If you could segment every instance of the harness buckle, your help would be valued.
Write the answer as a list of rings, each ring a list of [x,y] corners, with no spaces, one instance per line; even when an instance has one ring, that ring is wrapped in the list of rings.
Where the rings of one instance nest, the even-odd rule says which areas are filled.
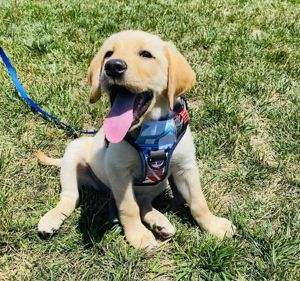
[[[158,150],[156,151],[150,151],[148,159],[148,161],[147,161],[150,167],[155,170],[159,170],[160,169],[165,165],[167,158],[166,152],[163,150]]]
[[[189,107],[188,106],[188,98],[185,96],[181,96],[181,101],[182,99],[183,105],[185,110],[188,111]]]

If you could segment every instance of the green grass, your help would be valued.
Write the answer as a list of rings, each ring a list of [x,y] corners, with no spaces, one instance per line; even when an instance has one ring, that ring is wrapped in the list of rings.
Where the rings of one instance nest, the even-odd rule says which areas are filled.
[[[108,222],[107,202],[103,196],[93,191],[83,191],[81,207],[66,221],[58,233],[49,240],[41,240],[37,234],[36,226],[41,216],[57,203],[60,189],[58,169],[38,166],[34,154],[36,150],[46,150],[53,156],[62,156],[66,143],[75,137],[35,114],[18,98],[4,67],[0,63],[0,280],[259,280],[300,280],[300,193],[300,1],[121,1],[9,1],[1,0],[0,5],[0,44],[11,58],[26,89],[41,106],[78,127],[87,129],[101,126],[108,102],[104,100],[93,106],[88,104],[89,89],[86,80],[86,72],[90,61],[105,38],[114,32],[126,29],[140,29],[158,34],[168,40],[173,40],[191,63],[197,74],[197,84],[190,93],[190,111],[203,187],[210,206],[219,215],[229,217],[237,225],[239,234],[236,238],[219,242],[199,229],[185,210],[174,210],[169,199],[159,203],[160,208],[178,229],[175,237],[155,253],[150,255],[127,246],[120,227],[111,227]]]

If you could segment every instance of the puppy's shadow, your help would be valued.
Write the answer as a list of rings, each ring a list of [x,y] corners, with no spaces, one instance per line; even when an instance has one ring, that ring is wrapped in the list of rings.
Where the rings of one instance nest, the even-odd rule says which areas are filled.
[[[78,225],[78,230],[82,233],[82,237],[83,243],[86,247],[90,247],[93,243],[101,241],[102,238],[107,231],[113,226],[109,220],[109,203],[110,195],[103,192],[100,192],[88,187],[80,187],[80,208],[81,212]]]
[[[91,188],[83,187],[80,190],[80,206],[81,212],[78,225],[78,229],[82,234],[83,244],[87,247],[91,247],[95,243],[101,241],[106,232],[110,230],[115,224],[110,221],[109,207],[110,195],[106,193],[97,191]],[[155,208],[164,214],[168,212],[175,215],[180,219],[182,223],[193,224],[194,221],[187,208],[182,204],[178,205],[172,195],[170,190],[166,190],[153,201],[153,207]]]
[[[170,213],[174,215],[178,218],[180,219],[181,223],[194,224],[195,224],[195,222],[185,202],[181,202],[177,203],[171,191],[171,189],[166,189],[165,191],[156,198],[154,199],[153,203],[153,207],[160,211],[161,213],[165,214],[166,212]]]

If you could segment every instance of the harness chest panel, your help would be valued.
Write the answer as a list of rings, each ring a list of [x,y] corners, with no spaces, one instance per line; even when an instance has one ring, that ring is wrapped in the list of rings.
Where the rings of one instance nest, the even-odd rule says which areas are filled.
[[[173,119],[167,119],[169,120],[156,121],[152,121],[144,123],[142,127],[139,135],[135,142],[135,145],[138,149],[141,158],[144,170],[142,177],[139,182],[143,184],[154,184],[160,181],[164,176],[167,172],[168,165],[170,152],[172,148],[176,142],[177,138],[177,132],[175,123]]]
[[[167,177],[170,160],[174,150],[186,131],[189,119],[187,111],[186,100],[182,98],[176,103],[173,111],[166,120],[150,121],[143,123],[142,127],[128,133],[125,138],[128,143],[135,147],[139,154],[141,162],[142,171],[140,176],[134,180],[134,185],[154,185],[159,183]]]

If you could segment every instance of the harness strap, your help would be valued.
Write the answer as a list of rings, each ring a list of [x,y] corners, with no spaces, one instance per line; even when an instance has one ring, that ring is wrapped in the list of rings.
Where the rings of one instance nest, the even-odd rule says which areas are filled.
[[[176,126],[176,139],[174,143],[170,146],[166,148],[162,149],[155,149],[151,148],[151,143],[148,148],[148,146],[144,144],[142,146],[137,144],[136,142],[140,134],[141,128],[139,128],[129,133],[125,136],[125,140],[136,149],[139,154],[142,169],[140,177],[139,177],[134,180],[134,184],[141,186],[155,185],[163,181],[168,175],[168,171],[170,162],[173,152],[183,136],[187,128],[189,121],[189,117],[187,111],[187,107],[186,98],[181,98],[179,102],[175,105],[174,110],[174,115],[173,120]]]

